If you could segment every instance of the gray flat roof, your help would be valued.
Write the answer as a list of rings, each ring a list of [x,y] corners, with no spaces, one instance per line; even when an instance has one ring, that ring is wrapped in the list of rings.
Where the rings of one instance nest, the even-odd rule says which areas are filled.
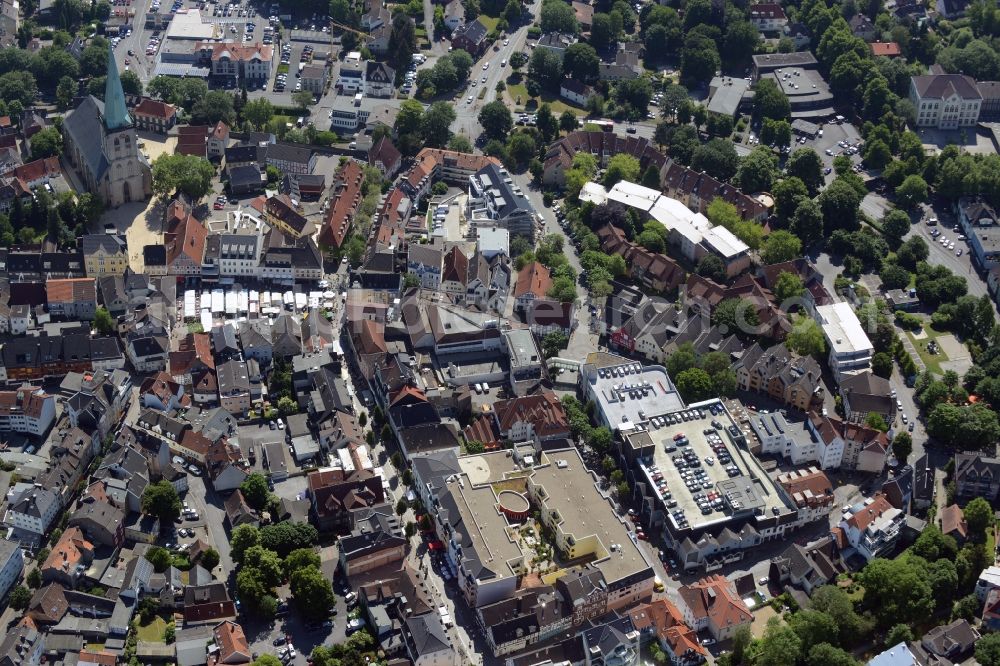
[[[670,424],[671,417],[677,417],[677,412],[657,414],[669,422],[660,427],[655,419],[646,430],[626,435],[626,439],[636,448],[653,444],[653,459],[650,465],[640,465],[641,472],[652,489],[658,487],[654,475],[660,474],[676,506],[666,513],[682,510],[691,530],[697,531],[711,526],[721,526],[735,519],[741,519],[753,514],[769,516],[776,507],[781,512],[792,511],[773,482],[750,452],[736,445],[729,427],[740,430],[737,423],[725,409],[714,416],[708,408],[713,405],[723,406],[720,400],[712,400],[679,412],[693,414],[694,418]],[[723,508],[703,515],[696,496],[718,493],[723,498]],[[697,466],[679,467],[672,458],[684,455],[686,451],[693,453],[698,462]],[[689,471],[693,474],[703,470],[707,476],[706,487],[686,481],[683,474]],[[722,446],[732,459],[731,463],[723,464],[718,461],[719,454],[712,446]],[[676,518],[669,514],[669,520],[674,531],[681,529]],[[726,468],[733,464],[740,474],[731,477]],[[676,438],[681,435],[687,438],[687,445],[678,445]]]
[[[749,87],[750,83],[744,79],[728,77],[715,77],[709,86],[716,91],[708,102],[707,111],[730,116],[735,115],[741,102]]]
[[[606,363],[599,366],[589,363],[582,367],[581,382],[586,382],[586,388],[593,396],[611,428],[617,430],[628,430],[646,422],[650,416],[679,410],[685,406],[663,366],[643,366],[637,361],[605,354]]]
[[[630,533],[629,528],[615,510],[612,501],[598,490],[594,476],[585,466],[576,448],[543,453],[544,465],[534,468],[529,482],[532,486],[545,488],[547,509],[558,511],[562,533],[573,536],[578,545],[593,536],[599,543],[593,565],[602,572],[606,582],[610,584],[649,569],[650,565]]]
[[[802,52],[761,54],[753,56],[753,62],[755,67],[759,70],[774,69],[774,68],[795,66],[802,67],[816,67],[818,62],[813,54],[808,51],[800,51]]]

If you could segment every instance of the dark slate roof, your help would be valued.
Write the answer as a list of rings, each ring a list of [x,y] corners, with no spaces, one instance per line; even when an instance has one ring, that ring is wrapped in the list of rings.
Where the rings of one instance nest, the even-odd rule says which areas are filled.
[[[230,185],[234,187],[245,186],[262,186],[261,172],[258,168],[252,165],[243,165],[228,169]]]
[[[938,74],[912,77],[913,84],[921,98],[943,99],[957,93],[962,99],[982,99],[982,96],[976,85],[975,80],[969,76],[958,74]]]
[[[100,179],[108,167],[109,163],[104,153],[103,146],[104,128],[101,120],[104,113],[104,103],[89,94],[77,107],[65,116],[63,124],[63,132],[68,133],[79,148],[84,160],[87,162],[89,171],[93,173],[95,179]]]

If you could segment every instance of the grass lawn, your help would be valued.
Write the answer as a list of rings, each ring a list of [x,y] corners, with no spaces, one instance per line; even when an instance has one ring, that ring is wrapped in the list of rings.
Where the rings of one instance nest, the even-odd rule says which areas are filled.
[[[86,643],[86,650],[93,652],[99,652],[103,651],[104,647],[104,643]]]
[[[927,343],[945,333],[936,330],[927,322],[923,329],[926,335],[923,339],[915,339],[910,331],[905,332],[927,369],[940,376],[943,372],[940,363],[949,360],[939,345],[937,354],[930,354],[926,348]]]
[[[482,14],[477,18],[487,29],[488,33],[496,29],[499,21],[499,17],[492,17]]]
[[[279,64],[277,71],[278,74],[285,73],[287,74],[289,70],[289,65],[287,64]]]
[[[163,638],[167,623],[163,618],[156,616],[152,622],[147,625],[140,626],[137,631],[137,637],[139,641],[152,643],[159,642],[163,642]]]
[[[547,93],[543,93],[540,98],[529,98],[526,86],[522,83],[516,84],[507,84],[506,92],[512,103],[516,105],[515,112],[525,111],[529,101],[531,102],[532,111],[536,110],[540,103],[548,103],[553,114],[558,116],[567,110],[579,116],[586,115],[586,111],[570,105],[566,103],[562,100]],[[516,102],[519,97],[521,101],[519,105]]]
[[[996,544],[996,524],[987,529],[986,538],[986,553],[995,552]]]

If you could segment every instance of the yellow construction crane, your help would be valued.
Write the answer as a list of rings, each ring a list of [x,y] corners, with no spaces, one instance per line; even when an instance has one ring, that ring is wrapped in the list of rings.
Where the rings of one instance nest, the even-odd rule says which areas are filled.
[[[365,40],[370,40],[373,38],[370,34],[330,20],[330,24],[335,27],[345,31],[351,32],[359,36],[360,39]]]

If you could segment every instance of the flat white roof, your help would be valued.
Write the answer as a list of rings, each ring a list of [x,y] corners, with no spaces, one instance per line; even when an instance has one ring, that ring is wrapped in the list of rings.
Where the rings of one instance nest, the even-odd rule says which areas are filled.
[[[477,240],[480,251],[487,252],[502,252],[506,254],[509,250],[510,232],[506,229],[495,227],[488,227],[482,226],[477,228]]]
[[[200,13],[197,9],[189,9],[176,12],[165,34],[168,39],[201,40],[208,40],[215,38],[215,23],[203,23]]]
[[[839,302],[834,304],[819,306],[815,309],[823,331],[833,351],[838,354],[846,354],[859,352],[872,351],[873,347],[860,322],[849,303]]]
[[[662,194],[649,212],[652,218],[663,224],[667,230],[678,234],[694,245],[702,242],[704,233],[711,228],[711,224],[705,216],[690,210],[681,202]]]
[[[579,194],[580,201],[589,202],[599,205],[606,203],[608,196],[607,190],[600,184],[593,182],[586,182],[582,188]]]
[[[704,242],[716,252],[726,258],[731,258],[739,256],[749,251],[749,246],[747,245],[726,228],[719,226],[714,226],[704,234]]]
[[[608,199],[614,201],[645,211],[649,211],[652,206],[661,195],[659,191],[637,184],[626,181],[621,181],[614,185],[608,193]]]

